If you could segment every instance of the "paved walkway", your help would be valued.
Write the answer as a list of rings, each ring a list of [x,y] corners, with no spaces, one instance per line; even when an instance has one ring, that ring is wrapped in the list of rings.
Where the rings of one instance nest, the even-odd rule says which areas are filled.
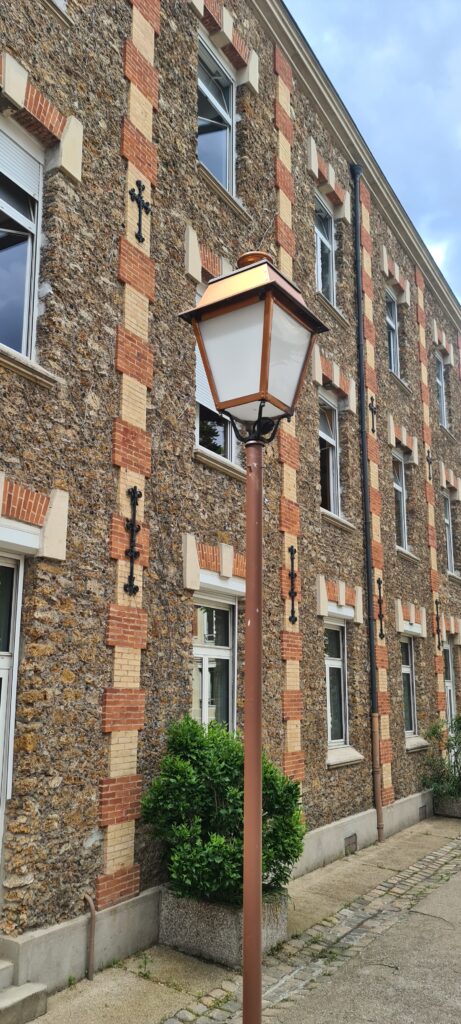
[[[337,1002],[336,1020],[349,1024],[360,1021],[388,1021],[384,982],[382,996],[366,995],[367,981],[354,982],[354,974],[363,970],[371,949],[386,941],[392,929],[399,938],[398,949],[409,952],[418,933],[408,915],[421,914],[428,893],[438,889],[428,899],[457,904],[457,921],[461,921],[461,823],[455,820],[435,818],[422,823],[380,844],[291,882],[290,888],[289,941],[264,961],[263,990],[263,1017],[274,1024],[315,1022],[330,1021],[333,995]],[[225,969],[158,946],[96,975],[93,983],[84,981],[49,999],[48,1024],[174,1024],[190,1021],[199,1024],[221,1021],[236,1024],[241,1021],[241,977]],[[438,1024],[442,1017],[424,1015],[420,1007],[418,1016],[398,1015],[394,1004],[392,1020]],[[400,966],[396,950],[393,962],[378,969],[393,976]],[[457,1010],[453,1018],[444,1014],[444,1024],[461,1019],[461,998],[457,1003],[455,994],[452,1001]],[[429,928],[426,945],[422,943],[420,954],[428,957],[431,941]],[[433,976],[426,1001],[432,992],[441,994]],[[355,1004],[347,985],[351,971],[353,989]],[[461,926],[456,939],[458,951],[461,943]],[[444,895],[454,885],[456,895]],[[337,991],[343,991],[342,1002],[337,1000]],[[373,990],[376,979],[368,978]],[[413,992],[411,978],[407,992]],[[426,963],[426,976],[432,977]],[[460,973],[456,982],[461,990]],[[336,973],[334,985],[329,980]]]

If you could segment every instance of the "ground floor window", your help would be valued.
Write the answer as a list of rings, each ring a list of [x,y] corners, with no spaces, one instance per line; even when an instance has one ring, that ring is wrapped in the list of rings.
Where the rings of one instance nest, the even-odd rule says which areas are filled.
[[[414,664],[414,648],[412,638],[401,641],[401,668],[403,692],[404,713],[405,735],[417,735],[416,699],[416,686]]]
[[[344,745],[348,743],[347,684],[346,661],[346,631],[345,626],[326,623],[324,636],[327,702],[328,736],[328,746]]]
[[[11,558],[0,554],[0,844],[2,835],[3,819],[6,799],[11,795],[16,679],[23,566],[21,558]]]
[[[453,647],[451,642],[446,642],[443,648],[445,686],[446,704],[446,716],[448,728],[452,727],[453,720],[456,714],[456,702],[455,683],[454,670]]]
[[[236,602],[226,602],[205,597],[202,602],[198,597],[194,606],[192,710],[192,717],[206,726],[213,721],[218,721],[232,730],[235,725],[235,695],[236,641],[235,636]]]

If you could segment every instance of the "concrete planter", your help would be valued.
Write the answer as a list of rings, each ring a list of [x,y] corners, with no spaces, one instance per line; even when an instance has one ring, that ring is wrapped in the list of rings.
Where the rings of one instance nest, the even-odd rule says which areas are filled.
[[[160,920],[159,942],[188,954],[236,968],[242,967],[242,938],[243,908],[177,897],[166,887],[162,892]],[[288,898],[285,894],[263,902],[263,952],[265,953],[281,942],[287,940],[287,918]]]
[[[434,798],[434,814],[437,815],[456,818],[461,818],[461,797],[459,798],[445,797],[447,798]]]

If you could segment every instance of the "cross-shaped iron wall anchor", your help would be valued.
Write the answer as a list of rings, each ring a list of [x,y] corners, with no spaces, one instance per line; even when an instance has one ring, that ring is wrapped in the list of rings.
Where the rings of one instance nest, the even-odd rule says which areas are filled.
[[[376,432],[376,427],[375,423],[377,414],[377,407],[374,396],[372,396],[368,407],[371,413],[372,417],[372,425],[371,430],[373,434]]]
[[[428,478],[430,482],[432,479],[432,469],[433,459],[430,448],[427,449],[426,457],[426,461],[428,465]]]
[[[152,212],[152,208],[151,204],[144,200],[143,195],[145,189],[145,185],[141,180],[137,180],[136,184],[138,191],[137,193],[135,188],[131,188],[129,192],[131,200],[137,203],[138,207],[138,228],[135,234],[136,239],[142,244],[145,240],[142,231],[142,215],[143,211],[148,215]]]

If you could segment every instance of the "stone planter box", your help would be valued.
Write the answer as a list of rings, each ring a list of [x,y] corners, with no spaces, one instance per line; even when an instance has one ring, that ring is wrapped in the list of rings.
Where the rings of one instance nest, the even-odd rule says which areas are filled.
[[[447,798],[434,798],[434,814],[437,815],[456,818],[461,818],[461,797],[459,798],[445,797]]]
[[[159,942],[177,949],[185,953],[234,968],[240,968],[242,964],[242,942],[243,912],[242,908],[177,897],[169,889],[163,888],[161,900]],[[275,946],[287,939],[287,922],[288,896],[284,894],[263,902],[263,953],[267,952]]]

